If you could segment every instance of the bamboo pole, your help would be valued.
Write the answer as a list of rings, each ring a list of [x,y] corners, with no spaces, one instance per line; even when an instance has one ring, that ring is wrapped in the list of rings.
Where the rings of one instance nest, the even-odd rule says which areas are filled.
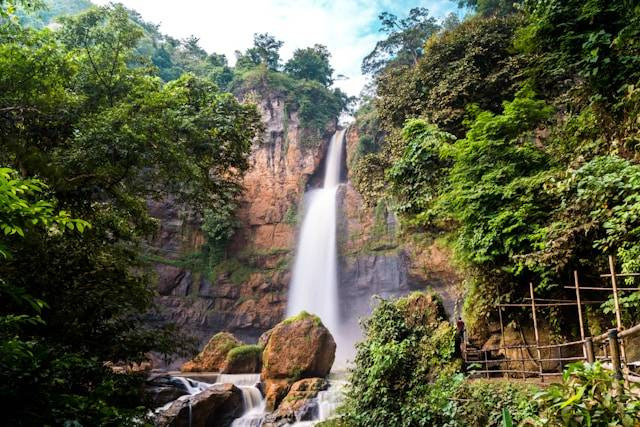
[[[612,286],[614,298],[614,302],[616,314],[616,325],[617,323],[616,339],[617,341],[617,332],[622,332],[623,328],[621,317],[621,313],[618,294],[617,279],[617,275],[615,269],[615,258],[613,255],[609,255],[609,263]],[[620,354],[624,363],[625,370],[628,371],[626,363],[627,363],[626,351],[624,343],[624,338],[621,338],[619,342],[619,348]],[[612,356],[613,359],[613,353]]]
[[[542,363],[541,358],[542,360],[539,344],[540,346],[539,337],[537,322],[536,307],[533,286],[532,282],[529,283],[530,290],[531,304],[533,315],[534,327],[534,331],[536,344],[536,348],[538,357],[539,365],[539,371],[540,377],[542,382],[545,382],[542,375],[543,371]]]
[[[489,372],[488,361],[487,352],[485,349],[484,353],[484,357],[485,365],[484,364],[486,371],[486,378],[488,378],[490,377]]]
[[[585,355],[587,362],[592,363],[595,361],[594,352],[593,342],[590,336],[585,339],[585,344],[584,348],[586,354]]]
[[[499,307],[499,316],[501,335],[501,346],[504,346],[505,344],[504,330],[502,312],[502,307]],[[504,376],[506,379],[507,375],[506,372]]]
[[[582,340],[585,340],[585,333],[583,319],[581,301],[578,274],[577,270],[573,270],[576,296],[577,308],[579,321],[580,331],[580,336]],[[583,347],[583,355],[587,358],[587,354],[586,343]]]
[[[611,354],[611,360],[612,366],[616,380],[622,380],[623,378],[621,367],[620,350],[617,333],[617,329],[610,329],[608,332],[609,342],[609,346]],[[617,381],[614,386],[616,390],[620,391],[620,385]]]
[[[613,293],[616,318],[617,328],[622,331],[622,326],[620,309],[618,296],[617,279],[615,269],[615,260],[613,255],[609,255],[609,260],[610,274],[612,286]]]

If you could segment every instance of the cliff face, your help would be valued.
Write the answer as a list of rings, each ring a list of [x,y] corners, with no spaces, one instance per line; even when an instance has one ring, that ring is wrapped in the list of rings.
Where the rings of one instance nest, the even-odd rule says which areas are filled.
[[[323,160],[329,139],[335,130],[335,124],[328,124],[324,140],[320,143],[311,144],[303,138],[304,131],[296,112],[287,112],[283,100],[275,95],[266,95],[259,105],[265,127],[263,137],[254,142],[249,160],[250,168],[244,179],[244,192],[237,215],[240,226],[230,245],[227,260],[210,270],[198,271],[189,264],[189,257],[196,257],[205,239],[200,229],[200,220],[170,200],[151,204],[152,214],[160,220],[160,229],[152,245],[161,258],[155,268],[158,292],[156,322],[172,321],[203,341],[220,330],[230,331],[246,341],[255,341],[260,334],[282,320],[285,311],[287,288],[290,277],[289,265],[293,255],[297,217],[297,208],[308,182]]]
[[[460,296],[460,279],[451,263],[451,254],[446,248],[434,241],[419,240],[419,236],[402,235],[395,216],[383,203],[372,209],[365,206],[362,198],[349,182],[339,192],[340,217],[338,227],[340,262],[340,293],[342,304],[341,311],[343,319],[352,320],[370,313],[373,295],[388,297],[404,295],[413,290],[423,290],[429,286],[441,295],[447,314],[453,315],[455,305]],[[357,145],[358,135],[354,125],[347,131],[347,164],[351,163]]]
[[[324,160],[329,140],[336,128],[335,123],[327,126],[324,139],[319,143],[312,144],[303,137],[305,130],[295,112],[287,112],[283,101],[275,95],[268,95],[261,101],[260,108],[266,131],[262,138],[254,142],[250,158],[250,169],[243,180],[245,189],[237,214],[240,226],[229,246],[226,260],[212,268],[194,268],[193,259],[197,258],[205,238],[200,228],[200,220],[187,210],[168,200],[150,205],[153,215],[160,220],[161,226],[151,246],[158,262],[155,267],[158,295],[156,299],[158,309],[153,320],[158,323],[172,321],[204,342],[219,331],[228,331],[247,342],[256,341],[260,334],[277,324],[284,315],[295,247],[297,226],[301,219],[299,210],[306,188],[321,183]],[[348,181],[346,172],[345,183],[338,192],[339,291],[341,315],[348,335],[359,335],[356,319],[370,313],[373,294],[387,297],[404,295],[413,290],[431,287],[442,295],[445,307],[450,314],[458,297],[457,285],[459,280],[449,262],[449,252],[434,242],[417,241],[401,234],[395,216],[383,204],[371,210],[365,206],[361,197]],[[343,164],[347,165],[354,154],[358,136],[353,126],[348,132]]]

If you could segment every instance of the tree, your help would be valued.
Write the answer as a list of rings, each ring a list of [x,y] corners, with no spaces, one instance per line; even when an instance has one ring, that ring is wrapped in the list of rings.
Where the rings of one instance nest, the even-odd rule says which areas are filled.
[[[379,15],[381,26],[380,31],[387,34],[387,38],[376,43],[374,50],[365,57],[362,64],[362,73],[367,74],[376,74],[389,66],[414,65],[422,55],[424,44],[429,37],[437,32],[440,28],[435,18],[429,16],[429,11],[425,8],[420,7],[411,9],[408,16],[403,19],[385,11]]]
[[[276,39],[267,33],[256,33],[254,36],[254,42],[253,47],[250,48],[243,54],[236,50],[237,62],[237,66],[243,68],[248,68],[262,64],[272,70],[278,70],[280,58],[279,50],[284,43]]]
[[[187,340],[170,326],[152,330],[141,321],[152,305],[154,291],[141,250],[142,239],[154,231],[156,222],[147,209],[148,200],[170,197],[199,213],[235,202],[252,141],[261,130],[260,117],[254,104],[240,104],[231,94],[221,93],[213,83],[189,74],[165,84],[137,57],[134,50],[144,33],[121,6],[108,6],[63,20],[63,28],[57,32],[12,28],[12,35],[0,42],[0,162],[20,171],[22,177],[37,177],[48,184],[47,192],[61,211],[72,212],[93,225],[81,235],[57,233],[31,227],[23,238],[4,244],[14,256],[0,264],[0,280],[41,302],[41,321],[11,331],[11,339],[30,343],[28,357],[0,366],[0,397],[11,409],[2,415],[9,425],[132,425],[134,417],[141,420],[145,412],[140,387],[143,376],[114,374],[104,362],[125,363],[142,360],[150,350],[169,355],[189,349]],[[21,316],[25,311],[17,301],[1,298],[0,316]]]
[[[457,2],[459,8],[469,8],[476,11],[479,14],[485,16],[504,16],[515,12],[519,4],[523,3],[523,0],[451,0]]]
[[[294,78],[312,80],[318,81],[325,86],[330,86],[333,82],[332,76],[333,70],[329,62],[330,54],[326,47],[322,45],[317,44],[313,46],[303,49],[295,49],[293,56],[284,66],[284,70]]]

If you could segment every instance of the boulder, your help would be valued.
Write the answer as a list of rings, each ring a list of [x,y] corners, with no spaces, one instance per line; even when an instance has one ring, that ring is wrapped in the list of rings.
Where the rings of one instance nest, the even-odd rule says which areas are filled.
[[[319,391],[324,390],[328,387],[327,381],[322,378],[310,378],[296,381],[290,388],[286,396],[279,405],[276,411],[268,415],[263,426],[266,427],[286,425],[304,421],[309,421],[314,419],[318,410],[318,405],[315,399]]]
[[[287,379],[274,380],[270,379],[266,379],[264,382],[264,393],[266,404],[266,410],[270,412],[275,410],[282,401],[286,396],[288,392],[291,385],[290,381]]]
[[[198,355],[191,360],[187,362],[181,367],[181,371],[186,372],[204,372],[213,371],[217,372],[221,371],[226,362],[227,354],[234,348],[241,346],[243,343],[235,338],[232,334],[225,332],[220,332],[213,336]]]
[[[233,374],[260,373],[263,347],[259,345],[243,345],[233,348],[228,352],[224,363],[221,369],[221,373]]]
[[[263,380],[287,380],[291,383],[299,379],[317,377],[326,377],[330,371],[335,357],[336,344],[331,334],[318,317],[307,313],[303,311],[296,316],[286,319],[274,327],[269,337],[263,353],[263,365],[261,375]]]
[[[155,413],[155,427],[229,427],[233,420],[241,416],[243,411],[242,391],[232,384],[216,384],[201,393],[177,400],[166,409]]]
[[[185,395],[189,394],[186,385],[181,381],[169,375],[162,374],[150,376],[146,381],[144,388],[145,392],[154,407],[160,407]]]

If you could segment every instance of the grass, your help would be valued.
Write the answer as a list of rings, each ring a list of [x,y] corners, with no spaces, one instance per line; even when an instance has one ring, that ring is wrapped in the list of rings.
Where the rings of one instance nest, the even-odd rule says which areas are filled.
[[[289,324],[307,319],[311,319],[316,326],[323,326],[321,319],[316,315],[311,314],[303,310],[301,312],[282,321],[281,324]]]
[[[256,357],[261,357],[263,349],[262,345],[251,345],[242,345],[231,349],[227,354],[226,359],[229,361],[235,361],[240,358],[244,359]]]

